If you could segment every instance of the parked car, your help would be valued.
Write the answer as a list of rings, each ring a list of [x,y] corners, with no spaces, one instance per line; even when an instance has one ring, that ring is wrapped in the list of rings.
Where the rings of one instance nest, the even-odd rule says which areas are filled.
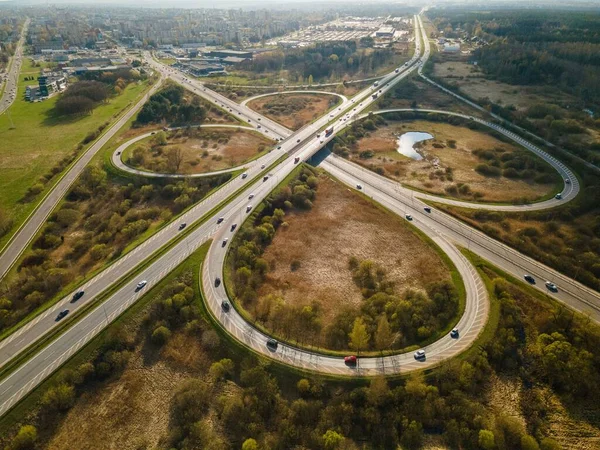
[[[414,353],[414,358],[418,360],[424,359],[425,357],[425,351],[421,349]]]
[[[74,303],[80,299],[84,295],[84,291],[82,290],[78,290],[73,296],[70,302],[73,303]]]
[[[57,316],[55,320],[57,322],[64,318],[69,312],[69,310],[67,309],[60,311],[59,314]]]
[[[344,358],[344,362],[346,365],[355,366],[357,363],[357,357],[353,355],[349,355],[351,356],[347,356]]]

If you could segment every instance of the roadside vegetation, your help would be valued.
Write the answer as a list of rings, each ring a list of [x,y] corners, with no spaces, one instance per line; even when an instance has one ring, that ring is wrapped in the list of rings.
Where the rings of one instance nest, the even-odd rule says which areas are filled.
[[[391,216],[368,201],[348,191],[326,176],[306,167],[267,201],[251,219],[242,226],[232,245],[227,261],[227,283],[231,282],[233,297],[250,318],[280,338],[299,344],[339,351],[356,352],[398,350],[430,339],[455,319],[459,309],[459,292],[450,280],[449,269],[427,242],[415,235],[402,220]]]
[[[562,178],[550,165],[532,153],[513,144],[498,133],[491,132],[488,128],[466,119],[433,113],[425,114],[409,112],[373,116],[353,125],[343,134],[336,136],[331,147],[333,152],[377,173],[417,189],[434,194],[472,201],[526,203],[553,196],[562,186]],[[434,138],[416,143],[413,147],[423,159],[417,160],[400,154],[398,140],[402,134],[412,132],[428,132]]]
[[[520,213],[493,212],[480,210],[470,210],[442,205],[435,206],[445,211],[501,241],[572,278],[596,290],[600,289],[600,177],[588,172],[583,172],[582,191],[576,199],[563,206],[543,211]]]
[[[220,128],[185,128],[167,132],[161,131],[149,138],[141,141],[126,150],[122,159],[128,164],[134,167],[161,173],[175,173],[192,174],[209,172],[226,169],[238,166],[266,151],[275,142],[252,130]]]
[[[484,338],[463,358],[457,358],[428,373],[387,380],[345,381],[297,373],[255,358],[214,329],[203,308],[198,286],[198,275],[205,247],[145,296],[133,308],[50,379],[28,401],[0,421],[0,444],[12,450],[52,448],[58,450],[82,447],[92,450],[112,447],[145,449],[196,448],[212,449],[307,448],[315,449],[446,448],[516,450],[555,450],[566,448],[594,449],[600,437],[597,385],[600,381],[600,328],[588,320],[563,308],[529,287],[504,279],[504,274],[482,261],[475,261],[490,291],[496,318],[486,329]]]
[[[111,97],[109,101],[100,105],[90,115],[64,116],[57,116],[54,111],[55,105],[60,96],[53,97],[43,102],[31,103],[24,100],[23,96],[26,85],[32,83],[23,78],[39,75],[39,69],[32,66],[30,59],[24,59],[19,82],[19,94],[10,109],[10,115],[4,114],[0,116],[0,169],[2,173],[0,180],[0,247],[6,243],[9,237],[33,209],[41,197],[56,181],[64,169],[103,132],[110,122],[120,115],[148,86],[149,82],[141,80],[126,86],[121,94]]]
[[[149,100],[144,105],[138,114],[135,125],[145,125],[151,123],[166,123],[172,126],[177,126],[202,123],[206,116],[206,112],[202,105],[199,97],[192,94],[185,95],[184,88],[178,84],[172,83],[151,96]]]
[[[144,240],[178,214],[201,199],[212,189],[224,183],[230,178],[230,174],[193,180],[175,181],[139,178],[133,181],[109,175],[99,166],[91,165],[86,168],[67,195],[64,201],[57,207],[17,264],[16,269],[3,280],[0,298],[0,331],[8,329],[32,312],[76,287],[87,276],[120,257],[133,243]]]
[[[340,98],[332,95],[306,94],[275,94],[271,96],[263,97],[248,102],[247,106],[252,109],[293,130],[297,130],[306,124],[320,117],[341,102]]]

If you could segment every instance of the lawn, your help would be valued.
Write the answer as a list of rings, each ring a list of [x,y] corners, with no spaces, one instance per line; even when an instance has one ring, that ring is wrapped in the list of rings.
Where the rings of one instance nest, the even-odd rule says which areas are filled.
[[[26,59],[23,63],[17,98],[7,113],[0,116],[0,170],[2,174],[0,178],[0,210],[4,210],[13,220],[13,232],[36,206],[38,201],[58,179],[57,174],[45,185],[45,189],[32,201],[28,203],[21,202],[29,188],[38,182],[42,176],[51,174],[52,169],[64,158],[71,155],[86,135],[96,130],[101,125],[111,120],[143,93],[149,83],[143,82],[130,84],[120,96],[113,98],[110,102],[95,109],[91,115],[78,118],[54,119],[50,113],[58,97],[54,97],[44,102],[30,103],[24,100],[25,87],[35,82],[23,80],[24,76],[37,75],[37,69],[31,66],[30,60]],[[0,239],[0,245],[6,244],[11,232]]]
[[[377,171],[383,170],[384,175],[416,189],[439,195],[445,195],[461,199],[494,202],[517,202],[525,198],[532,201],[544,198],[556,192],[562,180],[552,168],[540,159],[535,157],[548,177],[547,182],[540,183],[530,179],[508,178],[504,176],[486,176],[475,170],[476,166],[489,162],[472,152],[479,149],[501,152],[502,158],[508,158],[510,154],[533,157],[532,153],[508,142],[504,142],[485,132],[441,122],[415,120],[413,121],[389,121],[367,136],[360,139],[350,153],[349,159],[361,165]],[[434,138],[414,144],[423,159],[415,160],[398,153],[398,140],[401,135],[411,131],[429,133]]]

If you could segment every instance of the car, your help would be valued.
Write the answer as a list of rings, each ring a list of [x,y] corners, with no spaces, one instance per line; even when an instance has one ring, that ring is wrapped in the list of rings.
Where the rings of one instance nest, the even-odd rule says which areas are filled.
[[[267,181],[269,177],[268,176],[264,176],[263,178],[263,182]]]
[[[317,133],[316,136],[316,138],[319,138],[320,137],[320,133]]]
[[[265,164],[262,164],[261,167],[261,169],[264,169],[265,168]]]
[[[145,287],[147,283],[147,281],[145,280],[141,280],[136,286],[136,291],[141,289]]]
[[[232,232],[236,229],[237,225],[237,223],[235,223],[231,225],[230,231],[232,231]]]
[[[228,241],[227,237],[226,239],[225,237],[222,241],[222,247],[225,247]]]
[[[555,196],[555,198],[559,200],[562,199],[562,195],[561,193],[557,193]]]
[[[546,281],[545,284],[546,288],[552,292],[558,292],[558,290],[557,286],[553,283],[549,281]]]
[[[450,333],[450,336],[453,338],[458,338],[459,334],[459,332],[458,328],[453,328]]]
[[[221,280],[218,276],[217,278],[216,276],[214,284],[216,286],[214,287],[218,287],[221,283]]]
[[[277,148],[278,150],[281,149],[281,146],[278,146]]]
[[[320,143],[323,144],[324,142],[324,140],[320,140]]]
[[[411,215],[410,214],[406,214],[405,217],[408,221],[412,221],[413,219]]]
[[[565,178],[565,183],[567,184],[571,184],[571,180],[567,178],[566,180]]]
[[[536,282],[534,277],[528,274],[525,274],[524,277],[525,281],[526,281],[531,284],[535,284]]]
[[[251,193],[248,198],[249,199],[250,199],[254,198],[254,194],[252,193]]]
[[[242,173],[242,177],[241,175],[242,179],[243,179],[247,178],[248,174],[249,173],[246,172]]]
[[[231,308],[231,307],[230,303],[226,300],[225,300],[221,303],[221,307],[224,312],[229,312]]]
[[[187,224],[184,222],[179,225],[179,230],[183,230],[186,226]]]
[[[261,129],[262,128],[260,124],[258,126],[257,124],[257,129]]]
[[[274,339],[270,338],[271,339],[268,339],[266,344],[269,349],[274,351],[277,349],[278,345],[278,341]]]
[[[251,121],[251,119],[248,119],[249,124]]]
[[[224,217],[219,217],[217,220],[217,224],[219,224],[223,222],[224,221]]]
[[[421,360],[425,358],[425,351],[421,349],[419,350],[417,350],[414,354],[414,358],[418,360]]]
[[[357,357],[354,355],[350,355],[345,357],[344,358],[344,363],[347,365],[351,366],[355,366],[357,363]]]
[[[260,116],[259,118],[257,118],[258,121],[262,121],[261,120]]]
[[[120,155],[121,155],[121,151],[119,151],[115,154]]]
[[[361,184],[357,184],[356,187],[358,190],[362,190],[362,185]]]
[[[151,135],[155,135],[157,133],[155,132],[151,132]]]
[[[73,296],[70,302],[73,303],[74,303],[78,300],[84,295],[84,291],[82,290],[78,290]]]
[[[250,212],[252,208],[252,205],[248,205],[246,208],[246,212]]]
[[[297,143],[298,143],[302,140],[299,139],[297,139]]]
[[[424,206],[424,211],[428,213],[431,213],[431,208],[427,206],[425,208]]]
[[[64,318],[69,312],[69,310],[67,309],[60,311],[59,314],[57,316],[55,320],[57,322]]]

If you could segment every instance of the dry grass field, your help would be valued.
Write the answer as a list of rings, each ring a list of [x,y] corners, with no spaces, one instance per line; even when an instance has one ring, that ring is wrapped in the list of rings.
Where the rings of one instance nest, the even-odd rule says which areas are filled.
[[[501,141],[486,133],[444,123],[417,120],[415,121],[391,122],[358,141],[358,152],[369,151],[374,152],[374,157],[366,159],[359,158],[358,153],[350,155],[353,161],[366,167],[385,169],[385,175],[406,185],[438,195],[451,195],[463,198],[471,198],[474,192],[482,193],[482,201],[501,202],[510,201],[519,198],[538,199],[548,194],[555,187],[554,183],[544,184],[509,178],[485,176],[475,171],[475,167],[483,161],[471,152],[477,149],[491,150],[499,147],[506,152],[527,151]],[[416,144],[424,159],[416,161],[397,152],[397,141],[399,136],[409,131],[428,132],[435,138]],[[471,190],[469,194],[447,192],[446,189],[460,183],[467,184]],[[447,175],[448,170],[452,171],[451,180]]]
[[[411,231],[409,226],[404,220],[391,215],[332,179],[321,174],[317,197],[312,208],[309,212],[293,213],[286,217],[289,226],[280,230],[266,250],[263,256],[274,270],[270,271],[265,282],[260,289],[259,296],[272,294],[281,295],[287,304],[307,305],[314,300],[320,303],[323,313],[323,328],[327,326],[341,308],[349,305],[358,307],[363,300],[360,290],[353,280],[348,265],[350,257],[355,257],[359,260],[371,260],[386,270],[389,279],[395,283],[396,292],[400,294],[407,289],[422,290],[428,283],[450,279],[447,268],[436,252]],[[299,262],[299,269],[291,271],[293,261]]]
[[[140,157],[129,160],[137,167],[152,171],[163,172],[189,174],[203,173],[235,167],[256,156],[271,146],[273,141],[255,132],[241,129],[221,128],[208,128],[189,131],[191,135],[187,136],[187,131],[171,132],[166,146],[152,146],[152,137],[127,150],[125,158],[131,156],[137,147],[143,149]],[[169,163],[169,154],[179,148],[181,161],[178,168]]]
[[[320,117],[324,114],[332,107],[340,102],[339,97],[330,95],[310,94],[278,94],[278,95],[263,97],[248,102],[247,106],[252,109],[281,124],[292,130],[297,130],[311,121]]]

